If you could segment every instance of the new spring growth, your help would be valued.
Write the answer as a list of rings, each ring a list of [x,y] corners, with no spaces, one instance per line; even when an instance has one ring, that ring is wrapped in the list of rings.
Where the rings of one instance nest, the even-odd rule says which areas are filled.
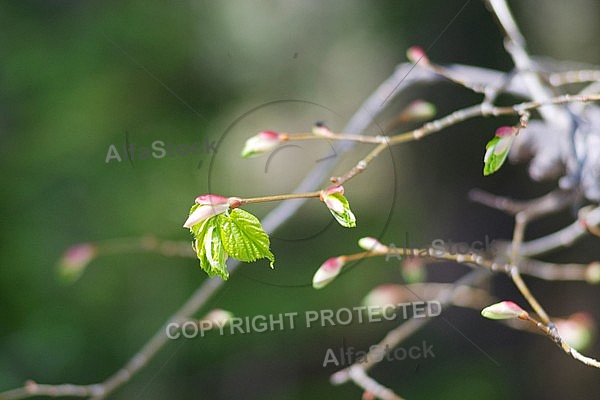
[[[324,262],[321,266],[316,272],[313,277],[312,284],[314,289],[320,289],[326,286],[334,280],[341,271],[346,261],[344,256],[340,256],[331,258]]]
[[[240,155],[244,158],[249,158],[258,156],[273,150],[285,140],[287,135],[281,134],[271,131],[263,131],[250,138],[246,141],[243,149]]]
[[[370,252],[377,253],[387,254],[389,250],[388,247],[379,242],[378,240],[372,237],[364,237],[358,240],[358,246],[365,250]]]
[[[98,250],[96,246],[88,243],[84,243],[75,245],[68,248],[61,259],[58,266],[58,270],[60,277],[69,282],[72,282],[78,279],[84,271],[87,265],[96,257]]]
[[[208,194],[199,196],[195,199],[195,203],[199,206],[192,208],[192,211],[182,227],[189,228],[209,218],[213,217],[226,211],[230,208],[229,198],[223,197],[221,196]]]
[[[563,340],[572,347],[579,351],[583,350],[591,344],[595,335],[595,325],[590,313],[579,312],[570,316],[566,319],[559,319],[555,321],[555,325]]]
[[[417,46],[413,46],[409,48],[408,47],[406,54],[408,60],[412,63],[416,63],[420,62],[426,64],[424,63],[429,63],[429,60],[425,52],[421,47]]]
[[[356,227],[356,219],[349,206],[347,199],[343,196],[344,192],[344,188],[341,186],[333,186],[320,192],[320,198],[326,205],[339,224],[345,227]]]
[[[394,284],[382,284],[371,290],[363,299],[361,303],[365,306],[383,306],[389,304],[395,304],[409,301],[414,294],[408,290],[405,286]]]
[[[496,130],[494,138],[489,141],[486,146],[486,151],[484,157],[484,165],[483,174],[486,176],[491,174],[500,169],[500,168],[506,160],[510,149],[515,138],[519,131],[516,127],[510,126],[502,126]]]
[[[481,311],[482,316],[491,319],[497,320],[517,318],[524,320],[529,320],[529,314],[518,305],[511,301],[504,301],[487,307]]]
[[[421,100],[415,100],[408,105],[405,109],[403,109],[398,119],[400,123],[414,122],[425,121],[430,119],[435,116],[436,112],[436,107],[432,103]]]

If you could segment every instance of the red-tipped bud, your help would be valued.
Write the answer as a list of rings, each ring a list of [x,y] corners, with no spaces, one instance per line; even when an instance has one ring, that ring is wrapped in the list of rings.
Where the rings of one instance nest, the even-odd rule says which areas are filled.
[[[413,46],[408,49],[407,50],[406,55],[408,60],[413,63],[417,63],[419,62],[424,63],[428,63],[429,61],[425,52],[421,47],[417,46]]]
[[[423,100],[415,100],[408,105],[401,113],[399,119],[402,122],[411,122],[424,121],[430,119],[435,116],[436,112],[436,107],[431,103],[427,102]]]
[[[336,194],[344,195],[344,188],[341,186],[333,186],[325,190],[321,191],[320,197],[322,201],[326,204],[329,209],[334,212],[340,214],[344,211],[344,205],[343,203]]]
[[[362,303],[365,306],[377,306],[382,307],[389,304],[395,304],[404,302],[409,300],[411,293],[404,286],[393,284],[385,284],[377,286],[373,289],[363,298]]]
[[[212,205],[223,204],[227,203],[229,199],[225,197],[217,195],[207,194],[208,195],[203,195],[199,196],[195,199],[195,203],[199,205]]]
[[[595,325],[593,319],[588,313],[583,312],[579,312],[570,316],[566,319],[561,319],[555,320],[555,325],[562,339],[572,347],[579,351],[584,349],[592,343],[595,331]]]
[[[199,196],[194,200],[197,205],[190,214],[182,227],[189,228],[209,218],[213,217],[226,211],[229,209],[229,199],[221,196],[208,194]]]
[[[282,143],[284,139],[283,135],[277,133],[272,131],[263,131],[245,141],[245,145],[241,153],[241,157],[247,158],[254,157],[271,151],[277,147],[278,145]]]
[[[344,257],[333,257],[324,262],[314,275],[312,283],[314,289],[320,289],[324,287],[334,280],[341,271],[345,263]]]
[[[97,247],[88,243],[84,243],[69,247],[64,254],[59,263],[58,271],[61,277],[70,282],[77,280],[84,271],[87,265],[94,259],[97,254]]]
[[[526,320],[530,315],[518,305],[511,301],[504,301],[487,307],[481,311],[482,316],[487,318],[496,320],[517,318]]]
[[[512,136],[517,133],[518,129],[513,126],[500,126],[495,132],[495,136],[502,137],[500,138]]]
[[[497,129],[494,137],[487,143],[484,158],[484,170],[483,172],[485,176],[489,175],[499,170],[507,158],[509,152],[515,137],[518,132],[518,129],[512,126],[502,126]]]
[[[356,219],[350,208],[348,201],[343,195],[345,189],[341,186],[333,186],[320,192],[320,198],[326,205],[334,217],[340,225],[350,228],[356,226]]]
[[[362,395],[362,400],[376,400],[375,394],[367,390],[365,390]]]

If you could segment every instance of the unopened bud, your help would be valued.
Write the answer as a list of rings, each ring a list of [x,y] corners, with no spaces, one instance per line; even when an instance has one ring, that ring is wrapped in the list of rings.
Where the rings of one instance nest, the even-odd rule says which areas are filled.
[[[282,135],[272,131],[263,131],[247,140],[241,154],[242,157],[247,158],[258,156],[265,153],[270,152],[282,143],[284,139]]]
[[[381,307],[390,304],[395,304],[404,302],[410,299],[411,293],[404,286],[393,284],[384,284],[376,287],[369,292],[362,300],[362,305],[369,307],[370,306],[377,306]]]
[[[183,227],[187,228],[191,228],[195,225],[209,218],[213,217],[226,211],[229,209],[229,198],[221,196],[208,194],[199,196],[195,199],[196,206],[192,207],[193,211],[189,215],[186,221],[184,222]]]
[[[594,322],[592,318],[588,313],[583,312],[579,312],[570,316],[566,319],[555,320],[555,325],[562,339],[570,346],[579,351],[584,349],[589,346],[592,342],[595,330]]]
[[[525,320],[529,318],[529,314],[518,305],[511,301],[504,301],[487,307],[481,311],[482,316],[491,319],[497,320],[517,318]]]
[[[408,105],[401,113],[399,118],[400,122],[411,122],[424,121],[430,119],[436,115],[436,107],[431,103],[427,102],[423,100],[415,100]]]
[[[326,286],[334,280],[341,271],[345,263],[345,258],[340,256],[331,258],[324,262],[314,275],[312,283],[314,289],[320,289]]]
[[[58,270],[59,275],[68,282],[72,282],[78,279],[84,271],[87,265],[94,259],[97,254],[97,246],[87,243],[82,244],[74,245],[67,249],[64,254],[59,263]]]
[[[372,237],[364,237],[358,240],[358,246],[367,251],[378,253],[387,253],[389,248],[378,241],[378,240]]]
[[[513,126],[500,126],[495,132],[495,136],[502,137],[506,137],[511,136],[517,133],[519,131]]]
[[[408,49],[407,50],[406,55],[409,61],[413,63],[417,63],[419,62],[424,63],[428,63],[429,61],[424,50],[421,47],[417,46],[413,46]]]

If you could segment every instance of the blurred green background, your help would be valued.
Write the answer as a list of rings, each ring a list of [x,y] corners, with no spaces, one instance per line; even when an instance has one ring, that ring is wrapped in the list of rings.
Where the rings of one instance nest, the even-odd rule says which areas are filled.
[[[101,381],[122,366],[206,278],[195,260],[148,254],[105,255],[93,261],[79,281],[69,287],[57,279],[56,264],[66,248],[75,243],[149,235],[172,240],[189,240],[189,234],[181,226],[195,197],[206,192],[246,197],[291,191],[317,160],[331,154],[327,144],[307,144],[274,157],[265,172],[265,158],[243,160],[238,156],[244,140],[262,129],[303,133],[317,120],[323,120],[339,132],[360,104],[405,58],[405,49],[412,45],[431,46],[428,56],[439,63],[463,63],[504,70],[512,68],[496,25],[481,1],[470,1],[448,27],[465,1],[369,1],[146,2],[4,1],[0,3],[0,177],[2,184],[0,246],[0,391],[19,386],[29,378],[41,383],[92,383]],[[467,202],[466,192],[473,187],[526,198],[548,192],[554,184],[530,184],[524,166],[507,166],[502,172],[484,180],[480,171],[484,145],[499,122],[477,120],[461,124],[441,134],[383,155],[368,172],[346,185],[348,197],[359,220],[354,231],[331,225],[312,239],[300,240],[324,229],[331,217],[321,204],[308,204],[272,237],[272,249],[278,258],[273,272],[265,261],[243,265],[197,317],[218,306],[242,317],[358,306],[367,291],[383,282],[401,282],[398,263],[364,262],[320,292],[307,285],[317,267],[330,256],[357,251],[355,240],[370,235],[401,244],[406,232],[417,245],[437,238],[468,241],[511,236],[511,219]],[[171,341],[131,382],[111,395],[115,399],[300,399],[359,398],[361,391],[351,384],[333,388],[327,379],[337,368],[322,366],[326,350],[350,343],[365,350],[394,325],[380,323],[230,335]],[[445,317],[460,333],[438,318],[404,345],[428,342],[434,346],[435,358],[415,361],[385,362],[372,371],[377,379],[409,399],[587,398],[600,390],[599,372],[570,360],[547,339],[508,330],[469,311],[449,309]],[[598,1],[530,2],[510,1],[533,54],[600,64]],[[217,154],[141,160],[105,162],[110,144],[121,150],[127,131],[130,142],[149,147],[154,141],[185,143],[219,141]],[[598,315],[598,289],[581,284],[552,284],[532,280],[532,287],[552,314],[561,316],[583,309]],[[441,115],[480,99],[450,84],[421,92],[435,103]],[[429,266],[433,279],[450,282],[466,271],[463,266]],[[584,262],[599,256],[593,242],[563,254],[564,260]],[[568,212],[557,219],[532,226],[531,235],[539,235],[567,224],[574,218]],[[504,277],[498,277],[496,292],[507,298],[521,299]],[[368,150],[360,146],[341,162],[340,171]],[[247,208],[262,217],[274,206],[270,204]],[[239,118],[256,107],[281,100],[303,100],[268,105]],[[476,344],[501,365],[496,365],[466,338]],[[587,352],[600,355],[598,344]]]

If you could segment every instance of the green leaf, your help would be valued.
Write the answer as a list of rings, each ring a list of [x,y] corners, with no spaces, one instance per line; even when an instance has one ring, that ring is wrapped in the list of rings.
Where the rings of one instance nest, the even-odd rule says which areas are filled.
[[[262,227],[259,220],[252,214],[243,210],[236,208],[228,213],[218,215],[221,239],[226,252],[230,254],[232,257],[245,262],[252,262],[262,258],[266,258],[270,260],[271,267],[273,267],[274,260],[274,256],[269,249],[270,244],[269,237]]]
[[[199,260],[201,268],[211,277],[218,275],[224,280],[227,280],[229,276],[226,265],[226,261],[228,257],[221,239],[219,223],[216,217],[212,217],[192,227],[192,232],[195,238],[193,246]]]
[[[331,213],[340,225],[350,228],[356,226],[356,219],[350,208],[349,204],[346,198],[340,193],[331,193],[326,196],[325,202],[329,209]]]
[[[485,177],[499,170],[506,160],[514,139],[514,135],[502,137],[496,136],[487,143],[486,148],[486,152],[484,158],[484,166],[483,173]]]

